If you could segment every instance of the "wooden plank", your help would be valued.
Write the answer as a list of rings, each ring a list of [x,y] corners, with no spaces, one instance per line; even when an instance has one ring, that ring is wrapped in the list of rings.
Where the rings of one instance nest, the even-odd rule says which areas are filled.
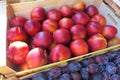
[[[101,6],[100,5],[102,1],[103,0],[96,1],[98,0],[40,0],[40,1],[26,2],[19,3],[11,4],[11,6],[12,6],[14,11],[17,12],[26,10],[33,9],[33,8],[41,6],[47,8],[45,7],[58,6],[64,4],[68,4],[68,1],[70,5],[71,4],[78,1],[82,1],[86,3],[87,4],[93,4],[97,6]]]
[[[7,0],[8,3],[16,3],[20,2],[20,0]]]

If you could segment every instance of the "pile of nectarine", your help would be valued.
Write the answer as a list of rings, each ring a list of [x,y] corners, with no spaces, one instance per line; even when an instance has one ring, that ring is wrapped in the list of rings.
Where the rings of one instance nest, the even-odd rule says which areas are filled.
[[[115,36],[116,38],[117,30],[113,25],[106,24],[106,20],[104,16],[100,14],[96,6],[92,5],[86,6],[85,2],[77,2],[71,5],[72,6],[65,4],[66,5],[61,5],[58,9],[54,8],[51,9],[47,11],[42,7],[37,7],[32,10],[30,14],[31,19],[27,19],[21,16],[16,16],[11,19],[10,22],[11,27],[8,29],[7,34],[7,39],[8,39],[10,43],[7,50],[7,58],[11,61],[17,65],[19,65],[19,70],[22,70],[29,69],[41,66],[47,64],[64,60],[71,58],[71,57],[83,55],[88,53],[89,52],[100,50],[105,48],[108,47],[108,41],[112,40]],[[120,39],[117,39],[117,43],[118,41]],[[116,42],[115,39],[114,42]]]

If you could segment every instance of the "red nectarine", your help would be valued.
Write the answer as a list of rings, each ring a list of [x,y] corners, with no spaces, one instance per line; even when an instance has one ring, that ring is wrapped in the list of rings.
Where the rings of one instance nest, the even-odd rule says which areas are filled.
[[[7,34],[7,38],[10,42],[19,41],[25,41],[27,37],[27,36],[25,32],[21,27],[17,26],[16,27],[12,27],[8,29]]]
[[[47,17],[48,19],[52,19],[56,21],[59,21],[62,17],[61,13],[56,9],[50,9],[47,13]]]
[[[71,57],[71,52],[69,48],[61,44],[57,44],[59,45],[54,46],[50,52],[50,58],[52,62],[56,62],[68,59]]]
[[[62,28],[70,30],[70,29],[73,25],[73,22],[71,18],[65,18],[67,17],[63,18],[59,21],[59,27]]]
[[[73,12],[76,13],[80,12],[85,10],[86,6],[87,5],[83,2],[77,2],[73,4],[72,7]]]
[[[71,40],[71,38],[70,31],[66,29],[60,29],[56,30],[53,34],[53,36],[55,43],[62,44],[68,44]]]
[[[44,31],[48,31],[52,33],[58,29],[58,24],[55,20],[51,19],[48,19],[44,20],[44,21],[42,25],[42,30]]]
[[[47,65],[48,59],[46,52],[46,51],[41,48],[34,48],[30,50],[26,57],[26,62],[28,66],[30,69],[33,68],[34,68],[45,65],[46,63]]]
[[[26,22],[24,26],[24,29],[27,33],[28,35],[33,36],[41,30],[41,24],[37,21],[33,20],[30,20],[26,21]]]
[[[89,15],[87,16],[92,17],[98,14],[99,12],[96,6],[92,5],[90,5],[86,8],[85,12]]]
[[[86,25],[90,20],[89,16],[84,12],[78,12],[80,13],[76,13],[75,16],[74,14],[72,18],[74,23],[77,24]]]
[[[87,34],[87,30],[86,30],[85,26],[78,24],[74,25],[73,25],[70,30],[72,35],[72,39],[74,40],[79,39],[85,39]]]
[[[28,45],[24,42],[18,41],[14,41],[16,42],[11,43],[8,48],[8,51],[7,56],[12,62],[17,64],[21,64],[25,62],[26,55],[28,54],[29,50],[29,49]]]
[[[39,32],[35,35],[33,39],[33,43],[36,47],[40,47],[47,48],[51,45],[53,41],[53,37],[51,33],[47,31],[42,31],[40,32]]]
[[[10,21],[10,23],[12,27],[17,26],[23,27],[25,23],[27,20],[27,19],[21,16],[17,16],[13,17]]]
[[[88,35],[91,36],[98,33],[102,33],[103,27],[104,26],[101,26],[98,22],[92,21],[88,23],[86,27]]]
[[[63,17],[71,17],[72,15],[72,9],[67,5],[62,5],[61,7],[60,5],[59,11]]]
[[[111,25],[105,25],[103,28],[103,32],[102,33],[104,37],[108,40],[109,40],[115,37],[117,33],[117,28],[115,26]]]
[[[97,34],[93,35],[93,36],[89,38],[87,42],[88,42],[88,45],[90,49],[90,51],[95,51],[103,49],[107,47],[107,41],[104,37],[104,36],[100,34]]]
[[[106,25],[106,20],[104,16],[100,14],[98,14],[96,15],[91,18],[91,21],[95,21],[101,24],[102,26]]]
[[[46,17],[46,13],[44,8],[42,7],[37,7],[33,9],[30,14],[32,20],[36,20],[42,22],[43,22],[44,19],[45,21]]]
[[[74,56],[78,56],[83,55],[88,53],[89,49],[87,44],[85,40],[81,39],[79,39],[72,41],[70,44],[70,48]]]

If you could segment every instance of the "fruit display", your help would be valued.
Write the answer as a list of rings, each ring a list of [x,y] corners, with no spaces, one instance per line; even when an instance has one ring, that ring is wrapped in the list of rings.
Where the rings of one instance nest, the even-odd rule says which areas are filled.
[[[66,4],[61,5],[58,7],[53,7],[49,9],[45,9],[45,8],[41,6],[33,8],[30,12],[30,19],[28,19],[22,16],[14,16],[10,21],[9,20],[10,26],[7,31],[7,38],[8,42],[7,53],[7,59],[13,63],[16,64],[16,71],[23,71],[27,69],[31,69],[39,67],[45,65],[65,60],[75,57],[87,54],[91,52],[96,51],[107,48],[108,47],[113,46],[120,43],[120,39],[118,38],[116,34],[118,33],[116,26],[108,24],[106,18],[101,14],[99,12],[98,8],[94,5],[88,5],[84,2],[78,2],[71,4],[72,5]],[[51,73],[50,72],[50,76],[61,76],[60,79],[61,80],[67,79],[65,78],[68,77],[68,80],[70,80],[73,78],[77,80],[76,76],[80,80],[83,76],[85,79],[89,78],[89,75],[84,76],[87,74],[94,74],[99,72],[99,70],[98,66],[95,62],[94,60],[90,59],[90,62],[84,61],[83,63],[84,65],[88,65],[88,68],[84,68],[79,73],[74,71],[73,68],[76,69],[75,71],[77,71],[81,69],[82,65],[83,64],[74,63],[68,64],[75,66],[72,68],[70,65],[69,69],[74,73],[69,74],[67,73],[60,75],[62,74],[60,70],[59,74],[51,75]],[[98,57],[95,58],[95,59],[97,63],[103,63],[106,59],[106,57],[102,59]],[[93,78],[101,76],[100,74],[97,74],[93,76]],[[107,65],[110,66],[115,66],[114,65],[112,63]],[[79,76],[80,73],[85,74],[83,75]],[[105,75],[108,73],[104,73]],[[88,70],[88,72],[85,71]],[[42,74],[39,75],[42,76]]]
[[[57,66],[50,69],[46,71],[40,72],[37,73],[33,75],[28,78],[24,79],[25,80],[120,80],[120,60],[117,58],[120,57],[120,53],[120,49],[118,49],[116,50],[107,52],[103,54],[92,57],[89,57],[81,60],[69,62],[64,66]],[[117,63],[116,64],[116,59],[119,60]]]

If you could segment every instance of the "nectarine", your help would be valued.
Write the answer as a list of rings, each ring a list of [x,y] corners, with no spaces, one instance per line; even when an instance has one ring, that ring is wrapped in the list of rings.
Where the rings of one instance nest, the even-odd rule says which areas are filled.
[[[103,29],[102,33],[104,37],[108,40],[109,40],[115,37],[117,33],[118,32],[116,27],[112,25],[105,25],[103,28]]]
[[[25,41],[27,38],[27,36],[25,32],[21,27],[17,26],[16,27],[12,27],[8,29],[7,34],[7,38],[10,42],[19,41]]]
[[[100,23],[99,25],[99,23],[94,21],[90,21],[86,26],[86,29],[89,36],[91,36],[98,33],[102,33],[103,27],[103,25],[102,27]]]
[[[78,40],[75,40],[70,43],[70,48],[74,56],[78,56],[82,55],[87,54],[89,50],[88,45],[85,40],[81,39],[76,39]]]
[[[47,17],[48,19],[52,19],[56,21],[59,21],[62,17],[61,13],[56,9],[52,8],[54,9],[50,9],[47,13]]]
[[[28,35],[33,36],[41,30],[41,24],[37,21],[33,20],[30,20],[26,21],[26,22],[24,26],[24,29]]]
[[[48,19],[44,20],[44,21],[42,25],[42,30],[44,31],[48,31],[52,33],[58,29],[58,24],[55,20],[51,19]]]
[[[70,29],[73,25],[73,22],[71,18],[67,18],[66,17],[62,18],[59,22],[59,27],[62,28],[70,30]]]
[[[25,23],[27,20],[27,19],[21,16],[17,16],[13,17],[10,21],[10,24],[12,27],[17,26],[23,27]]]
[[[72,7],[73,12],[76,13],[80,12],[85,10],[86,6],[87,5],[83,2],[77,2],[73,4]]]
[[[8,51],[7,56],[13,63],[17,64],[21,64],[25,62],[26,56],[28,54],[29,50],[29,46],[24,42],[18,41],[14,41],[16,42],[11,43],[8,48]]]
[[[96,6],[92,5],[90,5],[86,8],[85,12],[89,15],[87,16],[92,17],[98,14],[99,12]]]
[[[97,14],[91,18],[91,21],[95,21],[99,23],[103,26],[106,25],[106,20],[104,16],[100,14]]]
[[[60,5],[59,11],[63,17],[71,17],[72,15],[72,9],[67,5],[62,5],[61,7]]]
[[[57,29],[53,34],[53,36],[55,43],[60,44],[68,44],[71,40],[71,38],[70,31],[66,29]]]
[[[107,47],[107,41],[102,34],[97,34],[93,35],[93,36],[89,38],[87,42],[88,42],[88,45],[90,49],[90,51],[95,51],[103,49]]]
[[[61,44],[57,44],[59,45],[54,46],[50,52],[50,58],[52,62],[56,62],[68,59],[71,57],[71,52],[69,48]]]
[[[47,48],[51,45],[53,41],[53,37],[51,33],[47,31],[42,31],[40,32],[39,32],[35,35],[33,39],[33,43],[36,47],[40,47]]]
[[[44,50],[41,48],[34,48],[30,50],[26,57],[26,62],[28,66],[30,69],[33,68],[34,68],[45,65],[46,63],[47,65],[48,59],[47,55],[46,50]]]
[[[87,35],[87,31],[85,27],[85,26],[78,24],[74,25],[73,25],[70,30],[71,34],[72,34],[72,38],[73,40],[80,39],[85,39]]]
[[[42,7],[37,7],[33,9],[30,14],[32,20],[36,20],[42,22],[43,22],[44,19],[45,21],[46,17],[46,12],[44,8]]]
[[[74,22],[76,24],[86,25],[90,20],[89,16],[84,12],[80,12],[75,14],[72,16],[73,23]]]

